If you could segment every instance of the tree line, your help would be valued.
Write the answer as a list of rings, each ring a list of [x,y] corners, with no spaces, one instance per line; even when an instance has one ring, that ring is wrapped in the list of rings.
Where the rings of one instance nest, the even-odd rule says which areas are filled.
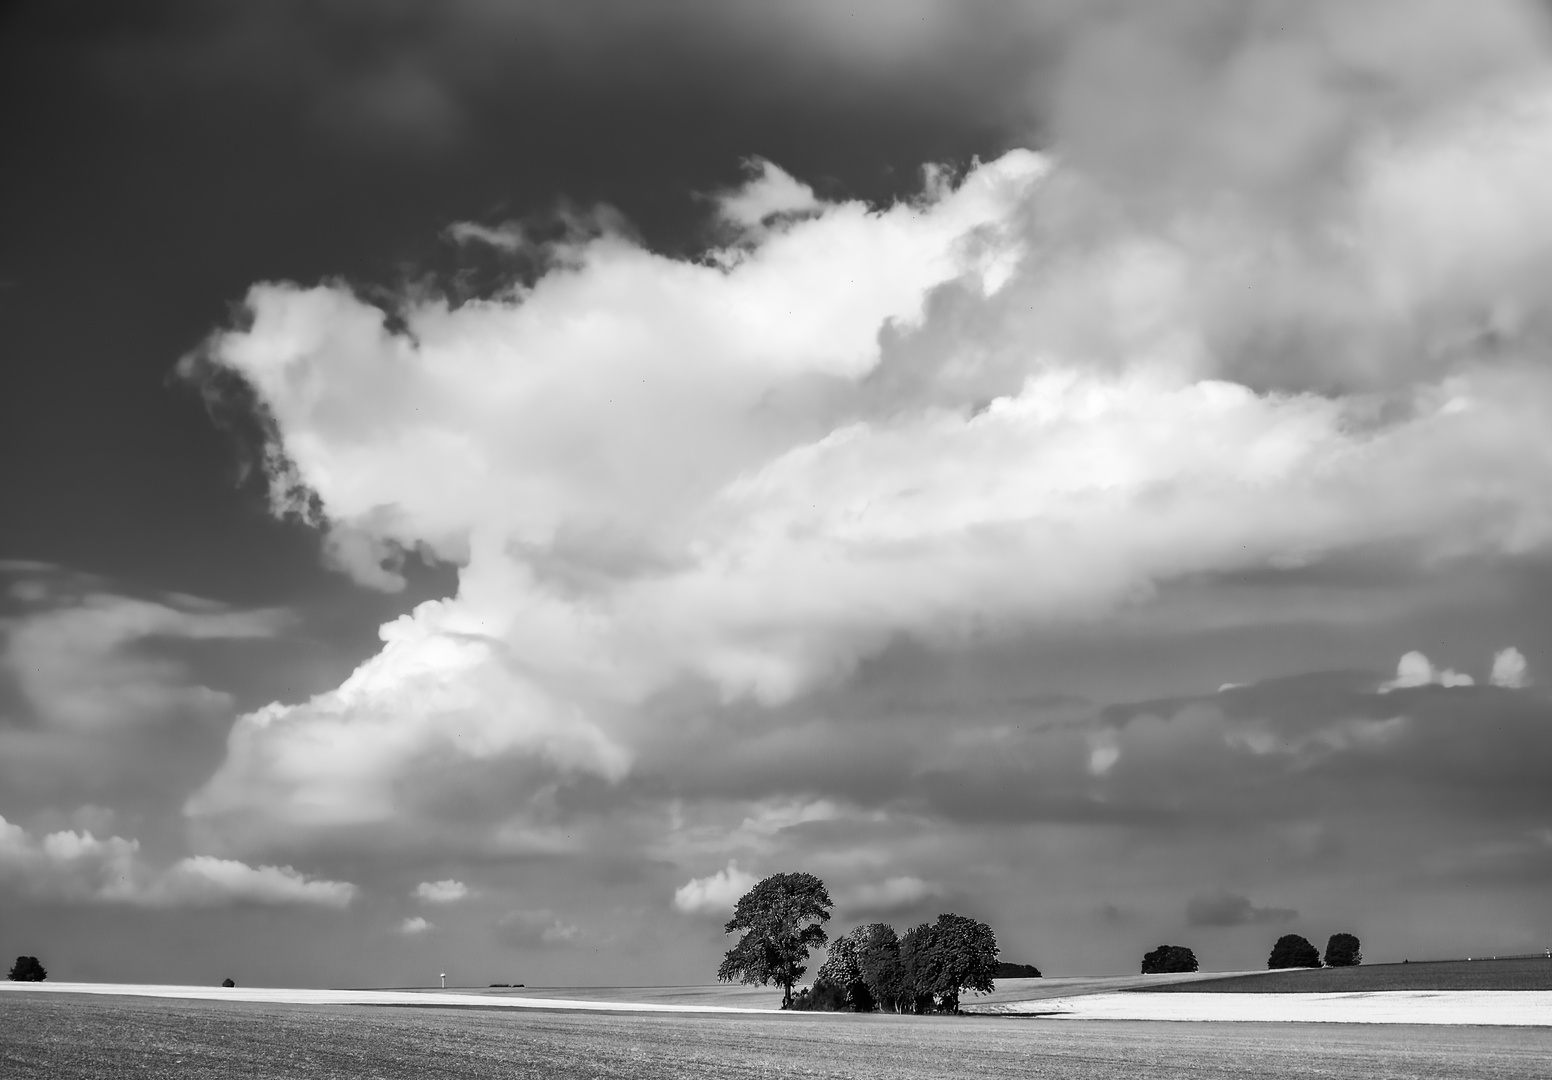
[[[1330,936],[1323,960],[1312,942],[1297,934],[1285,934],[1276,941],[1268,959],[1267,968],[1274,969],[1359,966],[1362,962],[1361,942],[1354,934],[1342,932]],[[1196,972],[1199,966],[1194,953],[1189,947],[1174,945],[1161,945],[1143,955],[1141,967],[1141,974],[1179,973]]]

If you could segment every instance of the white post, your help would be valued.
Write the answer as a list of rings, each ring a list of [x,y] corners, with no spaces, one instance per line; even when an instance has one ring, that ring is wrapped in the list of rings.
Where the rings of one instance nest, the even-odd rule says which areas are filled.
[[[445,989],[447,973],[441,973],[440,976],[441,984],[441,988]]]

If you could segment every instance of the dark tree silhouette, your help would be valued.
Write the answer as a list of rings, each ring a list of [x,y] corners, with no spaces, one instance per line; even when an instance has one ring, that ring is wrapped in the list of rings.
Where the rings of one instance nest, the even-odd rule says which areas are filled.
[[[235,988],[236,984],[229,976],[222,981],[221,986],[224,988]]]
[[[806,873],[779,873],[761,880],[736,903],[733,917],[725,926],[725,933],[744,932],[738,943],[727,952],[718,972],[719,981],[739,981],[753,985],[768,985],[773,982],[784,988],[783,1009],[792,1006],[792,986],[806,970],[805,964],[811,948],[825,945],[828,938],[821,924],[829,919],[833,904],[821,879]]]
[[[1198,962],[1191,948],[1175,945],[1161,945],[1144,955],[1141,966],[1141,974],[1180,973],[1198,971]]]
[[[1324,957],[1324,964],[1329,967],[1359,966],[1362,962],[1361,946],[1358,937],[1349,933],[1336,933],[1329,938]]]
[[[861,1012],[872,1012],[876,1004],[863,976],[858,956],[869,935],[869,927],[861,926],[829,943],[829,956],[819,971],[813,991],[817,994],[822,982],[841,988],[844,998],[842,1007]]]
[[[902,1003],[908,1002],[911,996],[905,983],[904,969],[901,963],[899,939],[893,926],[880,922],[870,924],[852,933],[862,932],[857,954],[859,968],[870,995],[878,1003],[879,1009],[898,1012]]]
[[[18,956],[7,977],[11,981],[24,981],[41,982],[47,979],[48,973],[36,956]]]
[[[916,1012],[930,1011],[934,1006],[944,1012],[958,1012],[960,992],[965,988],[987,992],[993,991],[998,948],[994,933],[988,925],[967,917],[949,913],[940,915],[935,923],[918,925],[910,930],[900,942],[900,960]]]
[[[1041,978],[1043,973],[1034,965],[1003,961],[996,965],[993,974],[995,978]]]
[[[1319,968],[1321,964],[1320,955],[1315,946],[1302,936],[1295,934],[1288,934],[1280,937],[1272,949],[1267,965],[1269,969],[1298,968]]]

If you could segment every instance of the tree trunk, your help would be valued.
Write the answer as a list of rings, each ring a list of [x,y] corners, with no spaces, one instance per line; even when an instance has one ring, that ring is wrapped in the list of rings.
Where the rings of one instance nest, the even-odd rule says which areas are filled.
[[[789,980],[782,983],[784,990],[784,994],[782,1006],[783,1009],[790,1009],[792,998],[792,984]]]

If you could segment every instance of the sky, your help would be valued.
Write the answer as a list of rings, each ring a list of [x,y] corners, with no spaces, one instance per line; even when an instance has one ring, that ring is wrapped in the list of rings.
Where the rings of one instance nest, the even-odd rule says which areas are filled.
[[[1505,2],[934,2],[391,3],[69,2],[9,4],[0,16],[0,380],[0,952],[39,956],[56,979],[330,986],[671,984],[712,981],[734,900],[764,874],[802,870],[822,877],[836,903],[832,931],[879,919],[904,928],[951,910],[992,924],[1006,958],[1058,974],[1128,973],[1159,943],[1189,945],[1207,969],[1259,968],[1279,935],[1357,933],[1369,962],[1537,951],[1552,943],[1552,297],[1552,22],[1544,5]]]

